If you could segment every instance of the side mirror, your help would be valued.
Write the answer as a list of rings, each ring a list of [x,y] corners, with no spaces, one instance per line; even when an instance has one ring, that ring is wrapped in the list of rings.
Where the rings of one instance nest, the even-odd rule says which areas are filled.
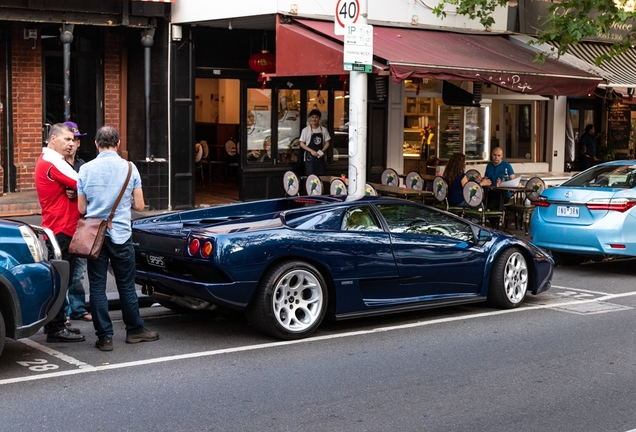
[[[477,241],[479,244],[483,244],[491,240],[492,239],[492,235],[490,231],[483,229],[479,229],[479,230],[477,234]]]

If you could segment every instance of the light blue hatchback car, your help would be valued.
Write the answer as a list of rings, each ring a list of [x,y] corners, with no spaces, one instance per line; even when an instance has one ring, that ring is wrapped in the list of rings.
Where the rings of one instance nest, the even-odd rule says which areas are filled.
[[[557,264],[578,264],[588,257],[600,257],[608,255],[636,256],[636,160],[621,160],[599,164],[578,174],[559,186],[544,190],[536,202],[536,207],[531,219],[530,234],[533,244],[550,251]]]

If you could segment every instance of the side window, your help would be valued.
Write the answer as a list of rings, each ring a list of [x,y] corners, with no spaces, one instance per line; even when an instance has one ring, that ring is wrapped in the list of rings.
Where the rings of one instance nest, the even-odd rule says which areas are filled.
[[[469,224],[461,220],[432,209],[409,204],[400,204],[396,205],[379,205],[378,208],[383,216],[386,220],[391,233],[400,234],[417,234],[449,237],[463,241],[472,241],[474,236]]]
[[[342,220],[341,229],[345,231],[367,231],[378,232],[382,230],[368,205],[359,207],[350,208],[345,214]]]
[[[336,208],[325,211],[317,212],[314,210],[299,211],[291,212],[285,215],[285,223],[292,228],[302,230],[326,230],[337,231],[340,227],[340,223],[344,208]]]

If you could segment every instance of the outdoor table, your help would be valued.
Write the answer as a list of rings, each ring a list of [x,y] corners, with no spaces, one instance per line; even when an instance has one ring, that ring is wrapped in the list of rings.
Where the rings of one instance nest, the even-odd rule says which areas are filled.
[[[426,196],[433,196],[433,192],[429,191],[412,189],[394,186],[390,186],[377,183],[369,183],[376,191],[380,195],[396,197],[400,198],[409,199],[416,198],[424,202]]]

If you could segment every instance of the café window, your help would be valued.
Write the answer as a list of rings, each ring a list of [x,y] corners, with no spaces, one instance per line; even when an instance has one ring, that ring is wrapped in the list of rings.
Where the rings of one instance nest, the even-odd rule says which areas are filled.
[[[299,144],[299,139],[301,130],[300,105],[301,90],[280,90],[278,93],[278,122],[277,145],[278,163],[294,163],[299,162],[301,150]]]
[[[271,89],[259,89],[249,88],[247,92],[247,153],[246,158],[248,163],[256,163],[271,162],[272,135],[271,131],[272,93]]]

